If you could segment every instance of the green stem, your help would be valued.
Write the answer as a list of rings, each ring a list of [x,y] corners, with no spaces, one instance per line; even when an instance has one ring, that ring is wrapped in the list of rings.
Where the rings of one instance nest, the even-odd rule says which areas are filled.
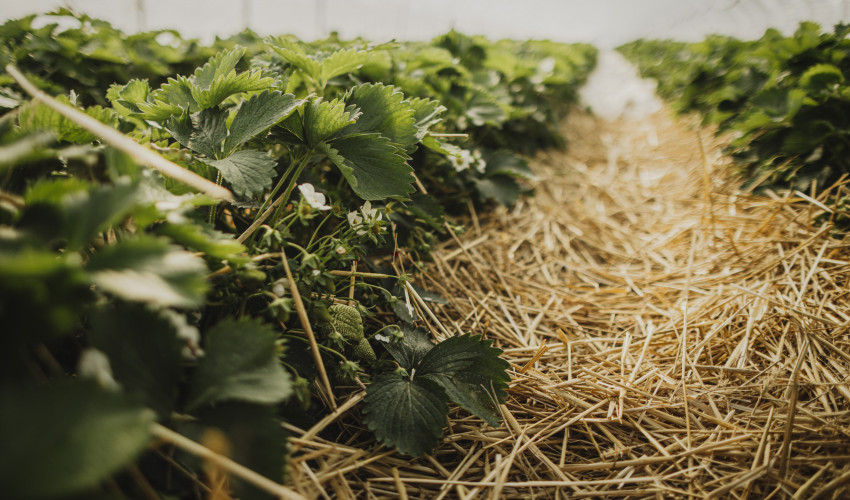
[[[273,210],[275,210],[274,218],[277,218],[282,207],[286,204],[297,179],[307,164],[312,155],[312,151],[308,151],[296,170],[285,193],[278,198],[262,212],[260,216],[256,218],[249,228],[244,231],[237,239],[237,242],[243,243],[252,236],[258,227],[264,223],[267,218],[271,215]]]
[[[285,180],[289,177],[295,167],[296,162],[290,161],[289,165],[286,169],[277,183],[272,190],[269,195],[264,201],[257,213],[257,218],[265,211],[268,206],[277,194],[280,189],[283,185]]]
[[[216,214],[218,205],[210,205],[209,216],[209,221],[210,225],[214,227]],[[223,179],[222,173],[218,170],[216,182],[216,185],[221,186]]]
[[[308,151],[304,158],[298,166],[294,174],[291,178],[286,190],[282,196],[282,201],[278,202],[276,200],[277,208],[271,220],[277,219],[288,201],[290,196],[296,185],[298,178],[303,171],[312,156],[312,151]]]
[[[329,212],[316,228],[306,246],[307,249],[309,249],[313,243],[317,236],[319,231],[321,228],[330,217],[331,215]]]

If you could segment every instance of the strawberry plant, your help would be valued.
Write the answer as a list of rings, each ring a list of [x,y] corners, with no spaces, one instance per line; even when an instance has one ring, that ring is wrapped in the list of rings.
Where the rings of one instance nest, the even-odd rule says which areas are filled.
[[[0,489],[17,499],[89,495],[107,480],[131,492],[140,472],[159,494],[194,499],[193,480],[204,469],[187,440],[207,442],[214,427],[228,438],[230,458],[269,478],[282,482],[287,452],[283,422],[317,422],[357,385],[364,386],[363,419],[378,441],[416,458],[438,447],[450,402],[496,426],[508,381],[507,365],[491,342],[468,332],[435,344],[419,322],[413,298],[446,301],[413,285],[400,253],[408,254],[419,272],[427,272],[428,249],[446,232],[459,230],[450,216],[469,201],[513,203],[522,191],[518,181],[532,174],[519,153],[532,150],[517,134],[538,134],[540,146],[554,144],[555,125],[593,64],[593,49],[538,42],[513,45],[452,33],[429,44],[369,44],[331,39],[308,44],[285,36],[262,39],[247,33],[217,43],[217,51],[175,39],[194,48],[182,59],[157,42],[162,32],[137,35],[134,51],[171,54],[147,74],[131,64],[86,67],[96,78],[54,68],[46,48],[58,43],[75,52],[78,64],[90,64],[83,46],[128,50],[129,39],[102,22],[60,11],[59,16],[78,20],[83,28],[33,27],[34,16],[7,23],[0,36],[7,68],[0,78],[6,112],[0,119],[0,309],[6,346],[0,357],[0,435],[7,453],[0,472]],[[250,476],[239,476],[231,485],[240,498],[264,497]],[[181,447],[174,454],[154,437]]]
[[[802,23],[792,36],[785,36],[774,30],[768,30],[760,40],[742,41],[726,37],[710,37],[699,43],[639,41],[626,45],[620,49],[635,60],[645,76],[659,78],[659,92],[675,101],[679,112],[697,111],[704,115],[707,122],[719,124],[719,132],[733,132],[735,137],[728,151],[739,163],[746,185],[806,189],[814,185],[824,187],[833,183],[850,170],[847,160],[850,126],[846,119],[848,107],[846,78],[850,73],[847,56],[850,45],[847,26],[838,24],[831,33],[824,33],[815,23]]]

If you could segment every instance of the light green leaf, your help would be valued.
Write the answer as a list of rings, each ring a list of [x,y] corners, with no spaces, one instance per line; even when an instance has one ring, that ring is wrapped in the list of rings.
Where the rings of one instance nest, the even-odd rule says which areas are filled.
[[[244,55],[247,49],[245,47],[235,46],[233,48],[222,50],[213,56],[201,67],[196,70],[191,79],[193,83],[202,89],[209,89],[215,79],[231,72],[239,61]]]
[[[436,100],[417,98],[409,100],[411,106],[414,111],[414,122],[417,129],[416,136],[418,140],[422,140],[432,126],[438,123],[442,120],[441,116],[447,109]]]
[[[193,113],[199,110],[198,104],[192,95],[193,85],[189,79],[183,76],[178,76],[174,78],[168,78],[167,83],[157,90],[150,94],[146,102],[140,102],[136,104],[142,113],[141,118],[156,121],[163,121],[174,115],[178,115],[186,111]]]
[[[836,86],[844,82],[845,78],[841,70],[835,66],[828,64],[816,64],[806,70],[800,78],[800,86],[805,87],[811,90],[825,90],[832,86]]]
[[[274,178],[277,161],[263,151],[242,150],[236,152],[225,158],[218,160],[204,160],[204,162],[220,171],[222,176],[231,186],[235,194],[248,197],[262,194],[265,189],[270,187]]]
[[[192,95],[201,110],[218,105],[228,97],[232,95],[244,92],[265,90],[270,88],[275,82],[274,78],[268,77],[264,77],[262,71],[247,71],[237,74],[234,69],[228,73],[218,76],[212,82],[208,88],[203,88],[196,85],[192,87]]]
[[[379,374],[368,387],[363,410],[365,423],[375,434],[378,440],[389,446],[394,446],[401,452],[418,458],[431,450],[437,445],[443,429],[447,422],[448,409],[447,404],[448,398],[440,385],[426,378],[415,377],[412,379],[397,372]]]
[[[491,340],[482,340],[480,336],[463,335],[450,338],[438,344],[424,356],[417,369],[417,375],[434,381],[442,386],[451,400],[492,425],[499,425],[501,418],[496,408],[496,404],[504,401],[504,392],[510,380],[506,371],[510,366],[508,362],[500,358],[501,350],[493,347]]]
[[[397,147],[386,138],[376,133],[347,136],[333,141],[331,146],[324,145],[320,148],[341,171],[356,194],[365,200],[378,200],[390,197],[405,197],[414,191],[412,184],[415,180],[411,174],[413,169],[406,164],[405,160],[398,152]]]
[[[154,229],[157,234],[169,237],[175,242],[195,251],[203,252],[207,256],[219,260],[225,260],[238,263],[249,260],[243,255],[247,249],[235,240],[232,235],[226,234],[208,227],[192,223],[182,224],[174,224],[167,222],[157,225]]]
[[[304,137],[308,146],[315,147],[321,142],[332,137],[348,126],[354,124],[359,115],[352,109],[347,108],[346,103],[339,100],[327,101],[317,98],[308,103],[304,111],[303,123]]]
[[[369,61],[374,54],[370,51],[363,51],[352,48],[347,50],[341,49],[336,51],[321,61],[320,80],[323,85],[332,78],[354,71]]]
[[[191,411],[206,406],[225,401],[239,401],[264,404],[275,404],[287,399],[292,391],[290,378],[277,359],[276,334],[269,326],[255,321],[238,321],[228,318],[206,333],[203,346],[206,354],[200,361],[191,384],[187,410]]]
[[[87,144],[95,141],[97,137],[62,115],[39,102],[33,101],[21,107],[18,120],[22,132],[27,133],[42,131],[49,131],[59,140],[79,144]],[[82,110],[88,115],[107,125],[115,128],[118,124],[118,115],[116,111],[98,106],[92,106]],[[59,96],[55,98],[62,103],[76,107],[67,96]]]
[[[6,498],[29,499],[63,496],[81,492],[95,487],[105,479],[132,463],[151,441],[150,429],[155,419],[155,413],[118,393],[106,392],[93,384],[77,381],[63,381],[30,388],[6,389],[0,393],[0,440],[3,444],[3,451],[0,455],[0,490]]]
[[[269,128],[291,114],[305,103],[305,101],[296,99],[293,94],[283,94],[278,91],[264,91],[243,102],[230,124],[229,133],[224,144],[225,155],[229,155],[240,146],[261,132]]]
[[[128,116],[134,113],[140,113],[138,103],[146,102],[151,90],[150,86],[147,80],[132,79],[124,87],[119,84],[114,84],[107,90],[107,98],[112,104],[114,109],[124,116]]]
[[[164,240],[145,237],[141,237],[122,241],[104,248],[93,256],[88,265],[92,280],[99,289],[130,301],[144,302],[161,306],[186,307],[196,307],[202,303],[207,286],[205,278],[207,268],[203,260],[191,253],[170,245]]]
[[[287,46],[278,46],[285,41],[278,39],[274,45],[269,45],[270,49],[285,62],[289,63],[299,69],[315,82],[319,82],[322,73],[320,63],[308,56],[291,43],[287,43]]]
[[[358,117],[356,122],[344,131],[349,134],[378,132],[400,146],[409,151],[418,141],[418,131],[415,122],[415,111],[410,102],[404,99],[404,94],[391,86],[367,83],[355,87],[349,90],[345,97],[347,104],[359,106],[362,116]]]

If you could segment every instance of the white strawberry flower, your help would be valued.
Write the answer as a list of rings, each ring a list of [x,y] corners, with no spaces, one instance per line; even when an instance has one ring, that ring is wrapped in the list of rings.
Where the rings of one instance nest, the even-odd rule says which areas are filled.
[[[303,200],[312,207],[318,210],[330,210],[331,206],[324,204],[327,202],[324,194],[316,191],[313,185],[309,183],[299,184],[298,188],[301,193]]]
[[[366,201],[360,210],[360,213],[356,212],[349,212],[347,215],[348,222],[354,230],[355,228],[358,235],[363,235],[368,233],[372,228],[377,226],[378,221],[381,221],[383,215],[378,208],[372,208],[370,201]]]

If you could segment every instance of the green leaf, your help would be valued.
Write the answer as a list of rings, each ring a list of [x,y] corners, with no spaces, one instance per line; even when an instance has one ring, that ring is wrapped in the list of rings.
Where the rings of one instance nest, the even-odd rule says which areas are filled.
[[[410,99],[410,104],[414,112],[414,123],[417,130],[416,136],[418,140],[422,140],[428,132],[430,128],[442,120],[441,115],[446,111],[445,107],[441,105],[439,101],[435,100],[419,98]]]
[[[825,90],[831,86],[835,86],[844,82],[844,76],[840,69],[830,64],[816,64],[805,71],[800,78],[800,86],[813,90]]]
[[[245,247],[236,241],[233,236],[207,227],[192,223],[180,224],[166,222],[156,226],[154,230],[157,234],[169,237],[173,241],[195,251],[200,251],[210,258],[238,263],[249,260],[243,254],[247,251]]]
[[[124,395],[102,391],[92,383],[64,381],[31,388],[6,389],[0,393],[0,440],[3,444],[3,451],[0,455],[0,490],[6,498],[29,499],[53,497],[78,493],[94,487],[114,473],[129,465],[148,445],[151,439],[150,429],[155,417],[154,412],[130,401]]]
[[[168,133],[179,143],[186,148],[190,148],[190,141],[193,129],[192,120],[187,110],[168,117],[164,122],[163,126]]]
[[[157,90],[150,94],[146,102],[140,102],[136,104],[141,112],[141,117],[148,120],[163,121],[174,115],[179,115],[185,112],[193,113],[199,111],[198,104],[192,94],[193,90],[193,84],[189,79],[183,76],[178,76],[174,78],[168,78],[167,83]]]
[[[77,144],[87,144],[95,141],[97,137],[79,125],[43,104],[34,101],[20,108],[18,121],[22,131],[26,133],[41,131],[49,131],[59,140]],[[112,127],[118,127],[118,114],[114,110],[97,106],[92,106],[81,110],[93,118]],[[59,95],[56,99],[62,103],[76,107],[68,97]]]
[[[414,329],[407,327],[401,327],[405,338],[400,342],[387,342],[383,344],[387,350],[399,365],[409,371],[418,367],[419,364],[427,353],[434,348],[435,344],[431,341],[428,332],[423,328],[419,327]]]
[[[59,209],[60,225],[49,228],[53,238],[64,236],[68,250],[78,250],[86,246],[101,232],[122,220],[129,215],[134,204],[138,185],[127,183],[118,183],[112,186],[106,185],[87,188],[78,181],[69,179],[43,181],[35,184],[28,193],[27,198],[28,207],[25,211],[25,218],[30,210],[34,210],[33,205],[50,205]]]
[[[493,126],[499,126],[507,120],[508,116],[499,104],[493,98],[482,92],[475,92],[467,102],[465,115],[473,125],[478,126],[490,125]]]
[[[88,338],[92,346],[105,353],[109,359],[115,379],[130,394],[140,394],[147,406],[153,409],[163,418],[169,417],[173,407],[182,370],[181,363],[181,350],[184,343],[178,338],[173,323],[160,314],[136,304],[116,303],[99,310],[93,315],[91,332]]]
[[[318,83],[321,78],[321,66],[319,62],[305,54],[300,48],[291,43],[286,43],[286,47],[278,46],[286,41],[280,39],[275,40],[275,44],[268,47],[281,59],[299,69],[314,81]]]
[[[191,116],[192,124],[192,132],[189,139],[189,148],[210,158],[219,159],[223,157],[223,145],[227,135],[227,112],[217,109],[204,109],[204,110]]]
[[[79,318],[93,298],[87,277],[75,260],[57,257],[56,252],[26,248],[21,245],[4,242],[0,234],[0,315],[3,319],[4,338],[11,339],[25,333],[28,342],[49,338],[55,334],[66,333],[78,326]],[[10,347],[7,352],[15,352]]]
[[[147,80],[132,79],[124,87],[119,84],[114,84],[107,90],[107,98],[112,104],[114,109],[124,116],[129,116],[134,113],[141,113],[138,104],[146,101],[151,92],[150,86]]]
[[[424,356],[417,369],[417,375],[434,381],[441,385],[452,401],[494,426],[500,424],[501,418],[496,408],[496,404],[504,401],[504,392],[510,380],[506,371],[509,367],[509,363],[498,356],[503,352],[493,347],[491,340],[482,340],[480,336],[463,335],[450,338],[438,344]]]
[[[511,177],[503,175],[495,175],[482,179],[475,179],[474,181],[478,192],[483,199],[490,199],[495,201],[504,206],[510,206],[518,200],[521,193],[521,189],[515,180]]]
[[[208,89],[198,89],[198,87],[193,87],[193,96],[198,103],[200,109],[210,108],[219,104],[231,95],[245,92],[265,90],[273,86],[275,82],[274,78],[268,77],[264,77],[262,71],[246,71],[238,74],[234,70],[229,73],[216,78],[212,83]]]
[[[308,146],[315,147],[321,142],[332,137],[348,126],[354,124],[359,115],[347,107],[345,103],[339,100],[325,101],[320,98],[316,98],[308,103],[304,110],[303,125],[304,138]]]
[[[505,151],[485,151],[483,155],[486,165],[485,172],[487,176],[498,175],[506,175],[512,177],[526,179],[534,179],[535,177],[526,160],[519,156]]]
[[[333,141],[332,145],[320,144],[320,148],[341,171],[356,194],[365,200],[379,200],[391,197],[405,197],[415,191],[412,185],[414,179],[411,174],[413,169],[407,165],[404,159],[390,140],[375,133],[347,136]]]
[[[222,50],[213,56],[201,67],[196,70],[191,79],[193,83],[202,89],[209,89],[213,82],[218,78],[231,72],[239,61],[247,51],[246,47],[234,46],[234,48]]]
[[[441,231],[444,229],[445,217],[444,209],[438,200],[432,196],[421,193],[416,193],[411,196],[410,203],[405,207],[418,218],[423,221],[435,231]]]
[[[226,318],[205,335],[204,342],[205,355],[201,360],[191,384],[187,410],[191,411],[200,407],[224,401],[239,401],[264,404],[275,404],[288,398],[292,391],[290,378],[277,359],[276,334],[269,326],[255,321],[238,321]]]
[[[321,61],[320,78],[322,86],[332,78],[354,71],[370,60],[374,53],[370,51],[363,51],[352,48],[347,50],[341,49],[336,51]]]
[[[262,93],[255,95],[241,105],[230,124],[229,133],[224,143],[225,156],[230,154],[243,144],[261,132],[269,128],[281,120],[287,117],[304,104],[305,100],[297,100],[293,94],[283,94],[278,91],[263,91]]]
[[[405,150],[410,150],[419,140],[417,136],[419,131],[415,123],[415,111],[410,102],[404,99],[404,94],[391,86],[367,83],[352,88],[345,94],[345,100],[348,104],[358,106],[362,114],[352,126],[345,130],[348,134],[377,132],[391,141],[402,146]]]
[[[203,160],[209,165],[217,169],[231,186],[235,194],[248,197],[262,194],[266,188],[270,187],[274,178],[277,161],[264,152],[249,150],[240,150],[223,159],[217,160]]]
[[[437,445],[443,429],[447,422],[448,409],[447,405],[448,399],[440,384],[426,378],[416,377],[412,379],[396,372],[379,374],[368,387],[363,410],[365,423],[375,434],[378,440],[389,446],[394,446],[401,452],[418,458],[431,450]]]
[[[104,248],[93,256],[88,265],[92,280],[100,289],[130,301],[144,302],[161,306],[186,307],[195,307],[202,304],[206,290],[205,275],[207,268],[203,260],[191,253],[170,245],[164,240],[145,237],[132,238]]]

